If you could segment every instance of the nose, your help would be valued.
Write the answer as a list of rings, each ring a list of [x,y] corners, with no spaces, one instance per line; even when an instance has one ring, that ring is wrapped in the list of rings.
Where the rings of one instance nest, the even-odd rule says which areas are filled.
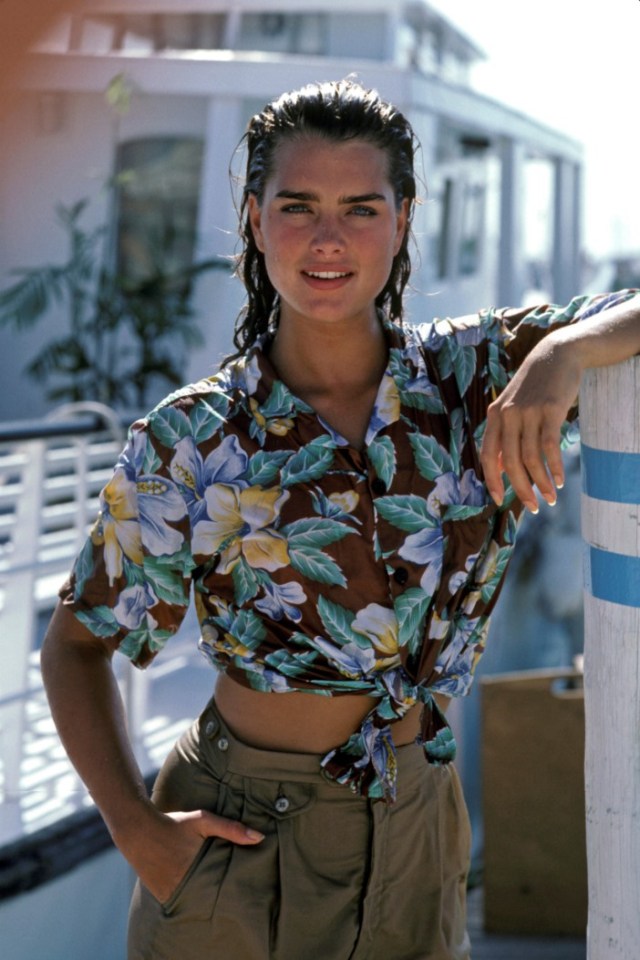
[[[334,254],[343,250],[345,246],[344,235],[339,223],[335,217],[322,217],[317,221],[312,240],[312,244],[314,251],[324,254]]]

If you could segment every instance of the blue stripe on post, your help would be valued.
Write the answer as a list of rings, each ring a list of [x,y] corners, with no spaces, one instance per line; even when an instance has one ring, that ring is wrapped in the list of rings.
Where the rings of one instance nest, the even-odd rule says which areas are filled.
[[[591,595],[598,599],[633,607],[640,607],[640,557],[622,555],[590,546],[587,553],[587,567],[585,579],[586,588]]]
[[[626,453],[607,451],[590,447],[582,442],[581,450],[582,489],[591,498],[613,502],[635,504],[640,503],[640,453]]]

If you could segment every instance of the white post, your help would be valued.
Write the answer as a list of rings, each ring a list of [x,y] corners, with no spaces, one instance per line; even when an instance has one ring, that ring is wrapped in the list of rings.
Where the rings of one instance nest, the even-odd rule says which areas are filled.
[[[640,956],[640,357],[624,363],[587,372],[580,395],[583,478],[582,527],[585,544],[585,630],[586,814],[589,899],[588,960],[637,960]]]

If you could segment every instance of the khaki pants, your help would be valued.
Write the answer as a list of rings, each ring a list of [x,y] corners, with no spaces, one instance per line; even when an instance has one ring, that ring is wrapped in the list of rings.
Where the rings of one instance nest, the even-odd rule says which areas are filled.
[[[465,891],[470,845],[469,822],[455,767],[427,765],[421,747],[414,744],[398,748],[398,800],[393,806],[353,795],[346,787],[329,782],[320,773],[320,756],[254,749],[234,739],[211,703],[190,730],[178,741],[159,774],[152,799],[164,811],[206,809],[260,830],[266,839],[255,846],[241,846],[219,839],[206,841],[191,868],[169,901],[161,905],[138,882],[131,905],[128,960],[467,960],[469,953],[465,911]]]

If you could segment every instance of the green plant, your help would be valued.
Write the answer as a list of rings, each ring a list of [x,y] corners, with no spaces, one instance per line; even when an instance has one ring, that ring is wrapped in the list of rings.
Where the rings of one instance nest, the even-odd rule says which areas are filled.
[[[144,406],[152,381],[159,380],[176,387],[181,383],[188,349],[203,341],[190,304],[194,279],[201,273],[225,265],[216,259],[200,261],[180,270],[169,271],[162,262],[167,238],[158,238],[150,253],[151,265],[144,277],[133,279],[121,275],[108,266],[110,244],[106,227],[87,230],[80,223],[88,201],[84,199],[68,207],[59,205],[56,209],[58,219],[67,236],[68,256],[64,263],[14,271],[20,279],[0,293],[0,325],[20,330],[31,328],[47,316],[54,307],[66,308],[67,330],[62,336],[48,341],[24,369],[30,377],[45,382],[49,401],[96,400],[114,406]]]

